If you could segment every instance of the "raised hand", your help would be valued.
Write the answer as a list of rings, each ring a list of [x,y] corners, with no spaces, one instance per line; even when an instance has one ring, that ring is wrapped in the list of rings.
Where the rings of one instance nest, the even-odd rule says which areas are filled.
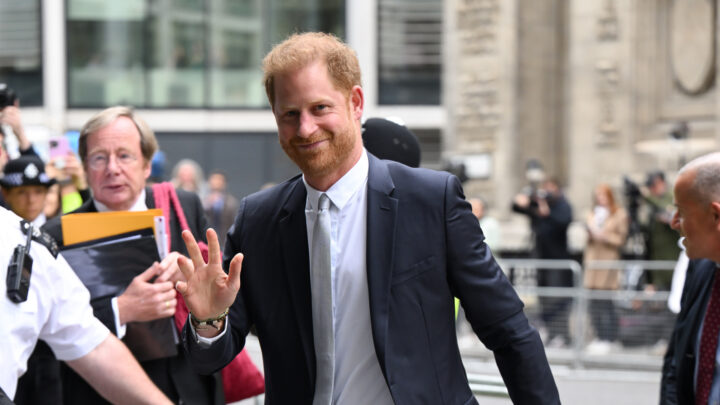
[[[175,293],[172,282],[157,279],[153,282],[149,281],[154,277],[160,275],[162,269],[158,263],[155,263],[142,273],[134,278],[123,294],[118,297],[118,306],[120,323],[125,324],[132,321],[148,321],[173,316],[175,312],[176,303]]]
[[[217,317],[225,311],[234,302],[240,287],[240,275],[243,256],[240,252],[232,259],[228,275],[222,270],[222,257],[218,239],[214,230],[208,229],[206,234],[209,248],[208,264],[204,262],[199,248],[192,234],[188,230],[183,231],[182,236],[187,248],[190,258],[180,256],[177,261],[186,281],[176,281],[176,288],[183,296],[189,311],[199,320]]]

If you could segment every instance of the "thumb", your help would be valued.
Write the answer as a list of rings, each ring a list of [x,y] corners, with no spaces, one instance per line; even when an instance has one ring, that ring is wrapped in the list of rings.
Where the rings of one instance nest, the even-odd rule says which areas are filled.
[[[182,281],[177,281],[175,285],[175,289],[179,292],[184,296],[187,291],[188,287],[186,282]]]

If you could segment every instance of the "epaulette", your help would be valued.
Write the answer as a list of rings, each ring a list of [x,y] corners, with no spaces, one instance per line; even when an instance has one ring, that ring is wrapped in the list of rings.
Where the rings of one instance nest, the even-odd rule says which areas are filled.
[[[56,258],[59,252],[58,246],[54,238],[49,234],[38,227],[33,227],[33,234],[32,239],[47,248],[53,257]],[[20,223],[22,231],[26,231],[30,223],[22,219]]]

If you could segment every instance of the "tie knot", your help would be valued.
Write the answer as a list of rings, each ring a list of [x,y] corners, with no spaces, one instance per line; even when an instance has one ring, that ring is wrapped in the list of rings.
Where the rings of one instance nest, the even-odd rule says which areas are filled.
[[[326,193],[322,193],[319,198],[318,205],[318,211],[324,211],[329,209],[330,205],[330,200]]]

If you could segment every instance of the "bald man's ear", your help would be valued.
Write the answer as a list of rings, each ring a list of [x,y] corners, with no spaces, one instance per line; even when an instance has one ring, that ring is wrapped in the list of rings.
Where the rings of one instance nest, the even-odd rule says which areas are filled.
[[[720,201],[713,201],[715,202],[711,202],[711,204],[710,208],[712,212],[716,228],[717,227],[720,231]]]

